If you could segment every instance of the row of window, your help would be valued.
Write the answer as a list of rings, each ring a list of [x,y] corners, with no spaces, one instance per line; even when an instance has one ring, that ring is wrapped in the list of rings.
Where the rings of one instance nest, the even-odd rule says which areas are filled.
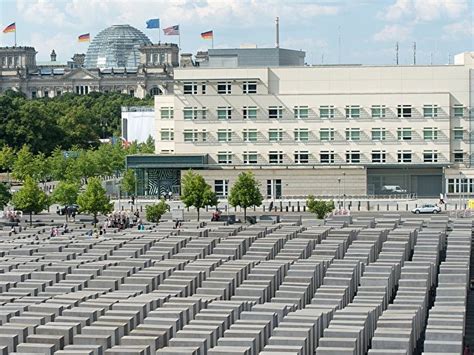
[[[459,178],[448,178],[447,181],[447,192],[450,193],[474,193],[474,179],[472,178],[467,178],[461,177]]]
[[[185,142],[205,142],[209,140],[209,134],[206,130],[188,129],[183,130],[183,138]],[[310,142],[313,132],[306,128],[295,128],[291,139],[297,142]],[[267,130],[267,137],[268,141],[273,142],[283,141],[286,133],[282,128],[272,128]],[[362,140],[364,132],[359,128],[345,128],[345,139],[348,141],[358,141]],[[259,142],[260,131],[256,129],[244,129],[242,132],[242,140],[245,142]],[[232,142],[235,137],[232,129],[217,129],[217,142]],[[423,140],[438,140],[441,136],[440,130],[436,127],[424,127],[423,132]],[[372,141],[382,141],[387,140],[388,134],[386,128],[372,128],[370,132]],[[332,128],[320,128],[319,133],[319,141],[335,141],[336,131]],[[397,128],[397,139],[406,141],[412,140],[414,136],[412,128]],[[161,141],[174,141],[174,130],[170,128],[160,130]],[[453,131],[453,138],[456,140],[464,140],[464,131],[463,127],[455,127]]]
[[[266,198],[282,198],[282,179],[268,179],[267,181]],[[214,191],[218,197],[227,197],[230,190],[229,180],[214,180]]]
[[[183,93],[186,95],[195,95],[200,94],[205,95],[207,91],[207,86],[205,83],[191,82],[183,82]],[[225,95],[233,94],[232,93],[233,86],[231,81],[222,81],[217,83],[216,90],[218,94]],[[244,81],[241,87],[242,89],[241,94],[257,94],[257,81]],[[234,88],[234,93],[236,93],[235,90]]]
[[[200,108],[196,107],[185,107],[183,110],[183,119],[190,120],[207,119],[207,107]],[[392,117],[390,113],[390,109],[383,105],[374,105],[370,108],[371,118],[383,118]],[[224,107],[217,107],[216,115],[218,120],[232,120],[234,113],[234,109],[228,105]],[[363,114],[363,109],[357,105],[345,106],[345,117],[349,119],[354,119],[361,118]],[[408,118],[415,117],[415,109],[410,105],[398,105],[396,109],[398,118]],[[335,118],[337,110],[333,105],[319,106],[319,117],[322,119],[328,119]],[[435,118],[440,116],[441,111],[437,105],[424,105],[423,110],[423,118]],[[293,109],[293,117],[296,119],[308,119],[310,116],[310,108],[307,106],[295,106]],[[283,106],[269,106],[267,116],[270,119],[283,119],[284,114],[284,110]],[[258,106],[243,106],[241,116],[244,119],[257,119]],[[174,109],[171,107],[162,107],[160,111],[161,115],[161,119],[174,119]],[[464,107],[461,105],[453,105],[453,117],[464,117]]]
[[[312,154],[308,151],[294,151],[292,163],[299,164],[308,164],[313,163]],[[283,151],[268,151],[267,163],[272,164],[281,164],[288,163],[285,159],[285,155]],[[243,164],[257,164],[262,163],[260,155],[257,151],[247,151],[242,154],[242,160]],[[389,154],[384,150],[373,150],[371,153],[371,163],[386,163],[390,161]],[[410,150],[399,150],[397,153],[397,163],[411,163],[415,162],[415,154]],[[440,161],[441,155],[437,150],[425,150],[422,154],[422,161],[426,163],[435,163]],[[354,150],[347,150],[345,153],[345,163],[361,163],[363,155],[360,151]],[[319,163],[326,164],[336,163],[337,154],[332,151],[321,151],[319,154]],[[234,153],[227,151],[219,151],[217,154],[217,162],[220,164],[233,164]],[[463,151],[455,151],[453,159],[457,162],[463,162]]]

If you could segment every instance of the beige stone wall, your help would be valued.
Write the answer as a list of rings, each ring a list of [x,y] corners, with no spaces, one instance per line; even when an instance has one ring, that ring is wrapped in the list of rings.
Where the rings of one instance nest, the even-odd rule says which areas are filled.
[[[304,197],[311,194],[319,196],[337,196],[344,193],[349,196],[352,195],[366,195],[367,187],[367,179],[366,170],[360,167],[348,168],[327,168],[315,167],[315,169],[307,168],[293,169],[250,169],[246,170],[238,169],[228,169],[200,170],[199,172],[213,188],[215,180],[229,180],[229,188],[233,185],[239,173],[243,171],[252,171],[261,185],[262,194],[266,196],[267,179],[282,179],[282,193],[284,198],[299,197]],[[182,171],[183,175],[187,171]],[[337,179],[341,179],[340,184]]]

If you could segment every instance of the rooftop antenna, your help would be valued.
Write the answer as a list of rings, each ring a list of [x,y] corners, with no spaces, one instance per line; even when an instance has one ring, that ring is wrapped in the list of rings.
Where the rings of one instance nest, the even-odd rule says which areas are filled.
[[[433,65],[433,52],[430,52],[430,65]]]
[[[338,29],[338,64],[341,64],[341,27],[339,24]]]
[[[322,53],[321,58],[321,64],[324,64],[324,53]]]
[[[395,48],[396,54],[396,58],[395,56],[396,65],[399,65],[399,44],[397,41],[396,44]]]
[[[413,65],[416,65],[416,42],[413,42]]]
[[[280,47],[279,34],[279,17],[276,17],[276,48],[279,48]]]
[[[448,65],[451,64],[451,54],[452,53],[448,52]]]

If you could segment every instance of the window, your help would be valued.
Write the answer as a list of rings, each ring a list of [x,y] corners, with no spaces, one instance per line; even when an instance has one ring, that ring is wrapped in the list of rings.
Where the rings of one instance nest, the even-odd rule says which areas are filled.
[[[345,110],[346,116],[346,118],[360,118],[360,106],[358,105],[349,105],[351,106],[346,106]]]
[[[183,87],[183,93],[186,95],[196,95],[197,93],[197,88],[198,86],[196,82],[184,82]]]
[[[184,120],[196,120],[200,118],[202,119],[206,119],[206,110],[204,107],[201,109],[196,108],[198,107],[184,107],[183,110],[183,116]]]
[[[399,163],[411,163],[412,161],[412,152],[409,150],[399,150],[397,153],[397,158]]]
[[[164,128],[160,130],[160,133],[161,141],[173,141],[174,139],[174,130],[169,128],[168,129]]]
[[[438,106],[436,105],[424,105],[423,108],[423,114],[425,118],[433,118],[438,116]]]
[[[280,179],[269,179],[271,180],[267,180],[267,198],[272,199],[278,199],[282,197],[282,180]]]
[[[270,164],[282,164],[283,162],[283,152],[281,151],[270,151],[268,155]]]
[[[397,134],[398,140],[411,140],[412,138],[412,133],[411,128],[398,128],[397,130]]]
[[[56,92],[56,96],[61,96],[62,92],[59,90],[57,91]]]
[[[294,118],[299,119],[308,119],[309,115],[309,111],[308,106],[295,106],[294,109]]]
[[[360,151],[346,151],[346,163],[360,163],[361,159],[361,156]]]
[[[437,140],[438,138],[438,128],[436,127],[425,127],[423,131],[423,136],[424,140]]]
[[[270,106],[268,110],[269,114],[269,119],[281,119],[283,116],[283,108],[280,106]]]
[[[425,163],[428,162],[438,162],[438,152],[435,150],[425,150],[423,153],[423,160]]]
[[[215,180],[214,183],[214,189],[216,194],[218,198],[226,197],[228,196],[229,188],[229,180]]]
[[[243,109],[243,119],[256,119],[257,117],[257,107],[253,106],[244,106]]]
[[[232,108],[230,107],[218,107],[217,110],[217,116],[218,120],[230,120],[232,117]]]
[[[455,127],[454,130],[454,139],[457,140],[463,140],[464,138],[464,131],[463,127]]]
[[[283,133],[282,129],[269,129],[268,134],[270,143],[271,142],[282,141],[283,137]]]
[[[464,154],[463,150],[454,150],[454,154],[453,152],[454,158],[454,162],[461,162],[461,164],[464,160]]]
[[[335,156],[334,151],[321,151],[320,154],[320,163],[334,163],[335,159]]]
[[[201,91],[204,96],[206,93],[206,86],[207,85],[203,84],[201,86]]]
[[[258,162],[258,153],[255,151],[244,151],[243,156],[243,160],[244,164],[257,164]]]
[[[135,95],[135,89],[134,91],[133,89],[129,91],[129,95],[132,97],[136,96]]]
[[[208,140],[208,133],[205,129],[200,132],[201,137],[201,141],[203,142],[207,142]]]
[[[387,140],[386,139],[386,129],[384,128],[373,128],[372,131],[372,140],[377,141]]]
[[[183,132],[183,136],[184,142],[197,142],[198,138],[197,130],[193,129],[185,129]]]
[[[397,108],[397,113],[399,118],[408,118],[412,117],[412,106],[410,105],[398,105]]]
[[[296,164],[305,164],[309,163],[309,152],[307,151],[295,151],[294,154],[294,160]]]
[[[386,116],[386,106],[384,105],[372,105],[371,112],[373,118],[385,118]]]
[[[375,163],[386,163],[386,151],[384,150],[375,150],[373,151],[372,152],[372,162]]]
[[[346,132],[346,140],[351,141],[359,141],[360,139],[360,129],[358,128],[347,128],[345,132]]]
[[[257,83],[253,81],[243,82],[243,94],[256,94],[257,92]]]
[[[231,89],[232,87],[231,82],[218,82],[217,86],[217,90],[218,94],[231,94]]]
[[[474,179],[470,178],[469,179],[464,177],[462,178],[453,178],[447,179],[448,184],[447,188],[447,192],[450,193],[470,193],[474,192]]]
[[[232,164],[232,152],[225,151],[221,151],[217,153],[218,163],[220,164]]]
[[[174,117],[174,111],[173,107],[161,107],[160,111],[161,119],[165,119],[163,120],[169,119],[173,119]]]
[[[49,93],[48,90],[45,90],[44,93],[44,97],[49,97]]]
[[[244,142],[255,142],[257,141],[258,133],[257,129],[244,129],[243,132],[243,138]]]
[[[230,129],[218,129],[217,135],[218,141],[219,142],[230,142],[232,139],[232,130]]]
[[[37,97],[37,92],[36,91],[32,91],[31,96],[33,99]]]
[[[294,130],[294,137],[295,141],[303,142],[304,141],[309,141],[309,130],[306,128],[298,128]]]
[[[320,106],[320,110],[319,108],[320,114],[320,118],[323,119],[334,118],[335,114],[334,106],[330,105],[332,106]]]
[[[464,109],[463,105],[457,104],[456,103],[453,107],[453,111],[454,117],[463,117],[464,115]]]
[[[334,139],[334,129],[332,128],[321,128],[320,131],[320,140],[323,141],[333,141]]]

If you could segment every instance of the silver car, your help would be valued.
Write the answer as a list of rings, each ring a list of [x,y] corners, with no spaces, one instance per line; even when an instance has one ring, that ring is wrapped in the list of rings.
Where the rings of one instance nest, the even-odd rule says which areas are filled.
[[[441,212],[441,207],[438,206],[434,204],[423,204],[422,206],[414,208],[412,211],[412,213],[418,214],[423,213],[429,213],[436,214]]]

